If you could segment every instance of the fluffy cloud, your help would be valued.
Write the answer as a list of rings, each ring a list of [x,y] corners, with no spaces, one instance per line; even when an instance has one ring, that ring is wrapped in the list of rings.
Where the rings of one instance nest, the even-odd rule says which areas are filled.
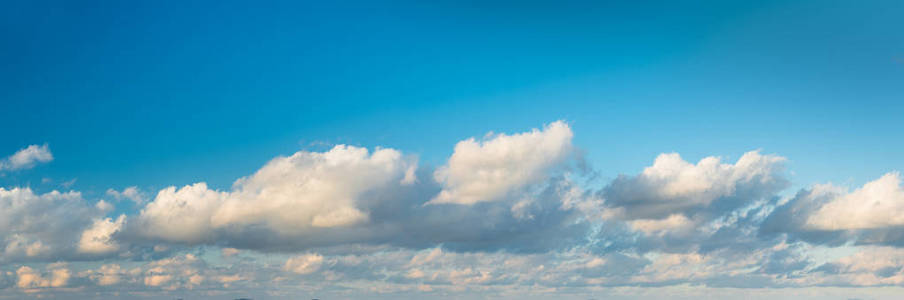
[[[850,193],[839,194],[816,210],[807,220],[806,227],[822,230],[846,230],[871,229],[904,225],[904,189],[901,185],[900,173],[887,173],[879,179],[867,183],[862,187]]]
[[[39,163],[46,163],[52,161],[54,158],[46,144],[41,146],[35,145],[31,145],[18,151],[12,155],[0,161],[0,171],[7,170],[13,171],[15,170],[28,169],[33,167]]]
[[[782,175],[785,158],[773,155],[763,155],[756,151],[746,153],[734,164],[722,163],[719,157],[707,157],[702,159],[695,165],[684,160],[676,153],[662,154],[657,157],[653,165],[644,169],[642,173],[636,176],[619,176],[604,189],[602,194],[608,206],[619,209],[618,217],[625,219],[664,219],[675,214],[693,216],[698,214],[717,215],[745,206],[756,200],[773,195],[787,186],[788,182]]]
[[[286,251],[349,244],[387,244],[418,248],[445,244],[450,248],[470,251],[507,248],[534,251],[563,247],[583,239],[590,227],[589,223],[581,218],[588,194],[577,187],[566,174],[558,172],[570,151],[571,129],[563,122],[555,122],[540,130],[512,135],[498,135],[478,146],[475,153],[469,146],[474,140],[462,141],[445,169],[434,172],[428,168],[418,169],[414,160],[393,149],[377,149],[371,152],[364,148],[340,145],[325,152],[300,151],[292,155],[273,159],[255,173],[236,181],[230,191],[211,190],[203,183],[163,189],[143,209],[127,231],[161,241],[189,244],[214,244],[240,248]],[[485,177],[496,187],[480,192],[482,200],[465,205],[424,205],[442,193],[466,191],[467,197],[477,196],[471,188],[460,189],[459,184],[474,185],[463,180],[467,166],[501,159],[493,170],[485,168],[474,174],[498,173],[494,178]],[[432,173],[451,175],[445,183],[415,179]],[[521,190],[510,197],[503,197],[515,190]]]
[[[54,191],[38,195],[28,188],[16,188],[10,189],[0,188],[0,251],[0,261],[38,261],[50,259],[71,258],[79,256],[76,246],[83,231],[91,225],[92,220],[100,217],[104,211],[88,204],[77,191],[64,193]]]
[[[852,241],[861,244],[904,245],[904,220],[901,216],[904,212],[904,194],[899,173],[893,172],[874,180],[851,192],[844,188],[829,184],[815,185],[799,192],[793,197],[778,205],[760,229],[764,235],[787,234],[794,238],[818,244],[839,245]]]
[[[367,149],[350,146],[340,145],[324,153],[301,151],[287,157],[279,157],[271,161],[251,176],[236,180],[232,192],[221,192],[208,189],[205,183],[199,183],[178,189],[170,187],[160,191],[153,201],[142,210],[139,216],[145,235],[171,241],[193,243],[209,241],[219,231],[241,231],[246,228],[260,226],[264,229],[284,235],[297,235],[320,228],[346,227],[369,221],[369,214],[360,208],[367,200],[362,198],[364,194],[412,183],[416,164],[396,150],[388,149],[378,149],[371,154]]]
[[[611,182],[598,193],[603,202],[602,218],[609,221],[606,225],[618,228],[621,221],[627,233],[613,229],[605,230],[600,238],[606,240],[608,249],[631,249],[642,252],[653,251],[677,252],[700,251],[704,254],[714,251],[746,251],[751,248],[769,247],[778,241],[771,239],[762,239],[757,236],[757,229],[771,211],[773,201],[778,198],[777,194],[789,184],[784,176],[783,157],[751,151],[744,154],[735,164],[723,163],[719,157],[705,157],[695,164],[685,161],[676,153],[662,154],[657,157],[653,164],[635,176],[621,175]]]
[[[392,149],[378,149],[371,153],[365,148],[339,145],[324,153],[308,152],[298,152],[288,157],[280,157],[271,161],[253,175],[237,181],[233,192],[213,216],[212,223],[216,226],[262,224],[280,232],[297,232],[312,228],[323,228],[347,226],[367,221],[369,216],[358,207],[362,197],[367,192],[392,186],[410,184],[413,180],[414,163],[404,158],[400,152]]]
[[[198,242],[212,239],[212,229],[211,218],[217,209],[221,207],[228,195],[227,193],[219,192],[208,189],[206,183],[196,183],[179,189],[169,187],[160,191],[152,202],[148,203],[146,207],[142,209],[138,217],[141,230],[144,235],[168,241],[179,242]]]
[[[549,169],[556,166],[570,154],[572,149],[571,142],[573,134],[568,124],[558,121],[549,124],[541,130],[535,129],[529,132],[511,135],[502,134],[490,135],[483,141],[478,141],[472,138],[459,142],[447,164],[435,172],[435,179],[443,185],[443,190],[428,203],[434,204],[449,203],[469,205],[480,202],[496,200],[529,184],[541,182],[549,176]]]
[[[404,157],[397,151],[390,149],[379,149],[370,154],[367,149],[341,145],[326,152],[320,153],[302,151],[287,157],[277,157],[253,175],[236,181],[232,192],[222,192],[209,190],[204,182],[180,188],[171,187],[163,190],[139,214],[140,229],[145,235],[167,241],[190,243],[211,242],[215,237],[232,232],[242,240],[246,228],[258,228],[283,235],[297,236],[316,229],[341,228],[367,221],[370,217],[359,207],[367,204],[362,194],[377,192],[382,189],[410,185],[413,181],[414,162]]]
[[[83,232],[78,244],[78,251],[83,253],[94,254],[107,254],[117,251],[120,247],[118,243],[113,239],[112,235],[120,231],[125,221],[125,215],[121,215],[113,222],[111,218],[95,219],[90,227]]]

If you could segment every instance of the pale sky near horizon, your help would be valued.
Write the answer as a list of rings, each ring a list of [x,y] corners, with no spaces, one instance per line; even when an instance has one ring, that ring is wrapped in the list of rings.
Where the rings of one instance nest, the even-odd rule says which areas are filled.
[[[633,2],[447,1],[311,2],[172,1],[134,2],[3,1],[0,14],[0,166],[0,300],[39,297],[63,299],[227,299],[247,297],[257,299],[531,299],[655,299],[666,297],[697,299],[896,299],[904,290],[904,187],[901,182],[904,142],[904,1],[663,1]]]

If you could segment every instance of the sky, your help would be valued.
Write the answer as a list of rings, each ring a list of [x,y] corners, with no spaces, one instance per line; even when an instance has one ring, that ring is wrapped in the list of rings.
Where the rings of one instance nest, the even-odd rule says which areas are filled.
[[[904,292],[904,155],[904,39],[901,1],[555,1],[266,1],[261,4],[241,1],[4,1],[0,10],[0,216],[0,299],[44,298],[87,299],[305,299],[663,299],[894,299]]]

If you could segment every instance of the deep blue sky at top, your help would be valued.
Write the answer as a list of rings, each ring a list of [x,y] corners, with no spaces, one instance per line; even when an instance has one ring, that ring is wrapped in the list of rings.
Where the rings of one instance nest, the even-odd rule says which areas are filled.
[[[150,190],[204,180],[221,189],[240,176],[248,175],[274,156],[336,143],[390,147],[420,156],[422,164],[441,165],[457,141],[489,132],[521,132],[561,118],[572,123],[576,144],[604,177],[638,172],[659,153],[676,151],[692,162],[706,155],[720,155],[732,160],[751,149],[787,156],[796,186],[828,181],[858,185],[904,165],[904,1],[626,1],[622,3],[555,1],[460,2],[208,1],[2,1],[0,19],[0,155],[8,155],[29,144],[49,144],[56,158],[53,163],[0,178],[2,186],[27,185],[41,189],[41,177],[59,181],[78,178],[74,189],[95,192],[134,185]]]

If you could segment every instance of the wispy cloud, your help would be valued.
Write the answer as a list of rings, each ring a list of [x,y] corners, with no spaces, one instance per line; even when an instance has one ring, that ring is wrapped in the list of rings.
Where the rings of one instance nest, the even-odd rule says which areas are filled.
[[[42,145],[31,145],[16,152],[10,156],[0,161],[0,171],[13,171],[33,168],[36,164],[49,162],[54,159],[52,154],[49,149],[48,144]]]

